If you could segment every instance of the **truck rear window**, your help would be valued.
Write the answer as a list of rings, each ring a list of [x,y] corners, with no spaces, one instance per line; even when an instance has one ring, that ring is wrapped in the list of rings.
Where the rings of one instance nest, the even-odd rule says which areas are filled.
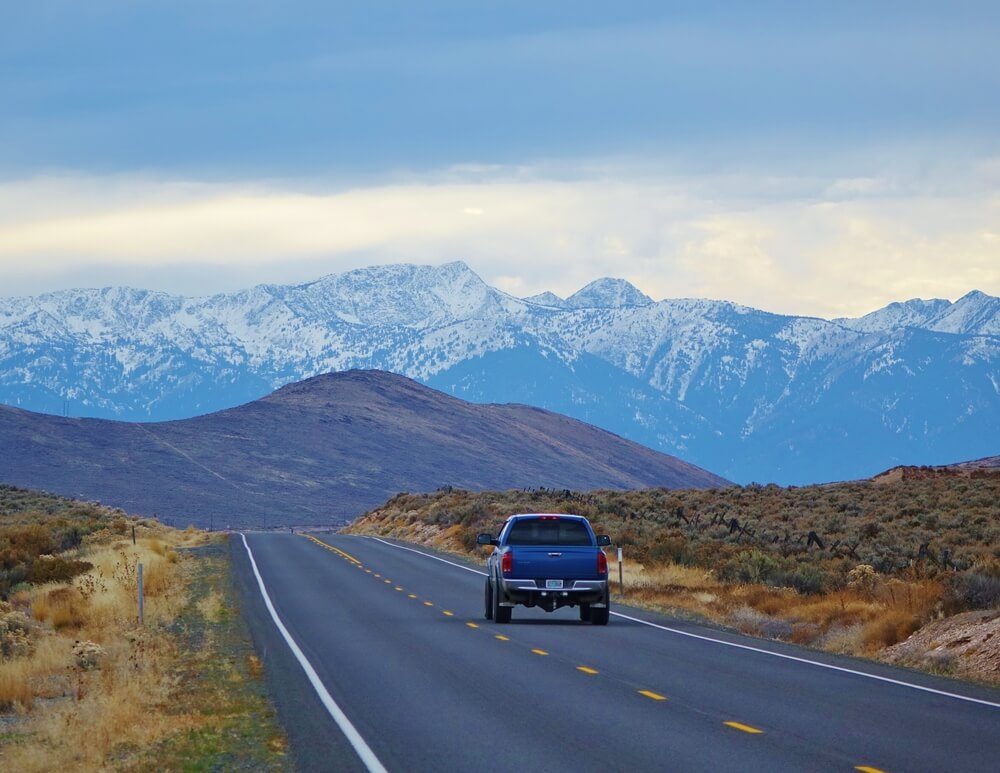
[[[509,545],[580,546],[589,546],[593,545],[590,535],[585,525],[580,521],[568,519],[523,519],[515,521],[511,527],[506,542]]]

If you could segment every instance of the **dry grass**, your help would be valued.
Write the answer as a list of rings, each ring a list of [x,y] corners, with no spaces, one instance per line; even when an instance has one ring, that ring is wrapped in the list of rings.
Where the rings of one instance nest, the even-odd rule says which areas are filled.
[[[34,619],[50,624],[56,631],[67,628],[79,628],[84,622],[84,610],[87,603],[77,588],[70,586],[59,586],[47,589],[43,586],[35,597],[31,599],[31,609]],[[20,594],[23,599],[25,594]]]
[[[877,576],[872,586],[863,590],[850,588],[819,594],[802,594],[790,588],[777,588],[765,585],[721,582],[709,571],[674,564],[656,565],[648,569],[638,564],[626,565],[624,573],[625,591],[615,594],[618,601],[668,612],[682,611],[730,625],[746,633],[815,646],[838,653],[870,656],[882,649],[904,640],[924,623],[941,617],[943,586],[934,580],[901,581]],[[617,564],[612,564],[613,587],[617,590]]]
[[[170,675],[177,657],[172,638],[154,633],[174,620],[187,598],[185,563],[174,547],[203,541],[200,535],[172,531],[157,525],[146,525],[140,530],[148,534],[134,543],[117,528],[99,529],[90,534],[80,552],[93,567],[68,582],[43,584],[19,590],[10,597],[13,607],[28,610],[39,626],[32,654],[0,663],[0,709],[26,713],[22,733],[32,740],[0,749],[0,768],[25,771],[62,769],[91,770],[104,769],[117,748],[141,748],[193,724],[197,719],[169,711],[169,697],[174,684]],[[137,625],[138,562],[144,565],[145,627]],[[75,657],[73,647],[78,640],[99,655],[88,659]],[[44,711],[37,711],[37,698],[56,698]]]
[[[222,595],[218,592],[213,590],[207,594],[198,602],[197,607],[199,611],[205,619],[213,622],[219,620],[224,612],[224,601]]]
[[[190,528],[180,532],[148,519],[130,518],[120,511],[0,485],[0,711],[4,733],[0,734],[0,770],[23,771],[137,769],[219,769],[228,764],[251,769],[285,769],[280,753],[267,745],[284,746],[258,678],[232,678],[253,669],[244,664],[252,645],[239,617],[227,614],[228,566],[220,539]],[[138,563],[143,565],[145,626],[138,625]],[[236,653],[240,667],[234,667],[228,648]],[[224,637],[225,646],[216,646],[215,636]],[[196,556],[186,548],[202,547]]]
[[[66,676],[73,662],[71,641],[62,637],[46,637],[38,642],[30,656],[15,658],[0,663],[0,710],[24,711],[32,708],[36,697],[53,697],[53,693],[63,689],[68,682]]]

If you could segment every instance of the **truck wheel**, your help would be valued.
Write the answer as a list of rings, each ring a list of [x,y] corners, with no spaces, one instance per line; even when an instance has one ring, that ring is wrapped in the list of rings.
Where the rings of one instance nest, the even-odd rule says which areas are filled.
[[[602,626],[607,625],[609,621],[610,609],[610,602],[609,600],[607,606],[600,608],[594,608],[590,610],[590,620],[592,624]]]
[[[510,622],[512,610],[510,607],[502,607],[499,605],[500,595],[499,589],[495,590],[491,589],[493,621],[498,624],[506,624]]]
[[[589,603],[581,603],[579,609],[579,614],[581,622],[588,622],[590,619],[591,611]]]
[[[486,620],[493,620],[493,604],[491,588],[491,584],[488,579],[485,584],[485,610],[484,615]]]

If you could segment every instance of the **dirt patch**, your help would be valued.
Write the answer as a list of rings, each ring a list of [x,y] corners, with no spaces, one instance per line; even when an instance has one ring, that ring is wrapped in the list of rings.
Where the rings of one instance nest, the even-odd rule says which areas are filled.
[[[907,665],[951,674],[1000,686],[1000,608],[995,610],[966,612],[928,624],[904,641],[885,650],[881,658],[890,663]]]

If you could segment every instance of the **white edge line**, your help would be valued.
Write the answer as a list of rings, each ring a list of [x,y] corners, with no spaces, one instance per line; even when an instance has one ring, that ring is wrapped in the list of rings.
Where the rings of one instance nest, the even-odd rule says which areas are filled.
[[[671,633],[731,647],[859,676],[955,699],[1000,709],[1000,703],[949,692],[870,673],[752,646],[728,641],[665,626],[617,612],[611,611],[611,615]],[[487,574],[462,565],[415,549],[391,543],[376,537],[370,538],[394,548],[405,550],[484,576]]]
[[[419,555],[439,561],[450,565],[485,577],[486,573],[427,553],[404,546],[395,544],[376,537],[369,537],[369,538],[391,547],[419,554]]]
[[[273,605],[245,535],[240,533],[245,547],[264,602],[276,626],[306,674],[322,703],[354,749],[367,769],[371,773],[387,773],[385,768],[326,689],[315,670],[292,637],[279,617]]]

